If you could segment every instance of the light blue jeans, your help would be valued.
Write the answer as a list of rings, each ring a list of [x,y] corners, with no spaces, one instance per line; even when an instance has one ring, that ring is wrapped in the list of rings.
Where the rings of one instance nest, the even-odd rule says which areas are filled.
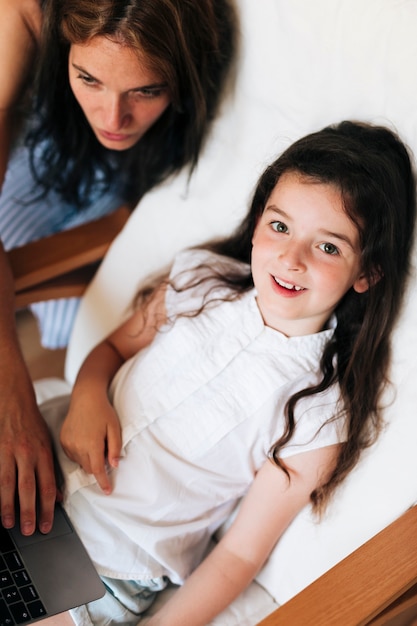
[[[35,188],[29,163],[28,152],[26,148],[18,146],[11,157],[0,196],[0,237],[6,250],[20,246],[26,243],[99,218],[115,210],[122,202],[121,194],[116,189],[104,194],[98,191],[90,195],[90,204],[84,209],[80,211],[73,206],[64,202],[56,192],[51,191],[44,197],[39,197],[40,188]],[[37,303],[31,307],[38,320],[42,345],[50,349],[65,347],[68,342],[79,303],[78,297]]]
[[[157,593],[166,587],[168,581],[165,577],[151,579],[146,581],[129,581],[119,580],[101,577],[106,587],[106,592],[103,598],[74,609],[69,612],[76,626],[114,626],[118,625],[129,626],[136,626],[140,620],[141,614],[149,608],[154,600]]]

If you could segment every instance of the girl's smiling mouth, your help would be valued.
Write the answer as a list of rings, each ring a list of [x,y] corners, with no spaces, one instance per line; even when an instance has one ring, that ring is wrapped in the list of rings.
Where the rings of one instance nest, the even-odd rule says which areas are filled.
[[[305,288],[282,280],[274,276],[272,276],[273,279],[276,284],[280,287],[286,290],[296,292],[304,291],[306,289]]]

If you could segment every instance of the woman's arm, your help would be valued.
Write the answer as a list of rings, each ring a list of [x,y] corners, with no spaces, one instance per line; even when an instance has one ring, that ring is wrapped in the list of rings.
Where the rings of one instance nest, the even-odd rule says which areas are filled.
[[[80,369],[72,393],[69,411],[61,430],[61,444],[68,457],[79,464],[87,473],[94,474],[100,486],[105,493],[111,493],[111,485],[105,469],[106,457],[111,467],[117,467],[121,446],[121,432],[118,418],[108,398],[108,388],[114,376],[123,363],[152,342],[157,330],[165,320],[165,285],[161,285],[154,293],[150,301],[144,306],[140,308],[123,324],[90,352]]]
[[[0,190],[3,182],[9,156],[10,148],[16,129],[17,122],[16,109],[30,81],[37,44],[40,34],[42,15],[39,0],[0,0],[0,57],[1,61],[0,68]]]
[[[23,534],[31,534],[35,528],[36,521],[35,498],[38,493],[40,508],[38,523],[42,532],[47,532],[51,529],[56,492],[52,453],[48,429],[38,410],[32,383],[21,352],[16,330],[15,319],[13,279],[2,245],[0,241],[0,427],[0,512],[3,525],[9,528],[15,524],[15,492],[18,488],[20,508],[20,522]]]
[[[3,248],[0,242],[0,466],[0,512],[3,525],[11,528],[15,522],[15,493],[17,487],[20,507],[20,525],[24,534],[30,534],[35,530],[36,518],[35,501],[37,492],[40,506],[38,525],[43,532],[48,532],[52,524],[56,492],[51,447],[48,431],[36,405],[34,390],[20,348],[15,327],[14,288],[13,280]],[[0,190],[3,182],[17,121],[16,110],[29,78],[40,32],[42,18],[39,0],[0,0]]]
[[[334,466],[339,449],[337,444],[297,455],[285,460],[291,476],[290,482],[282,470],[268,460],[258,473],[246,497],[234,522],[229,530],[204,561],[190,576],[185,583],[149,622],[147,626],[203,626],[208,623],[234,600],[254,578],[268,557],[275,544],[295,515],[308,503],[310,493],[325,480]]]

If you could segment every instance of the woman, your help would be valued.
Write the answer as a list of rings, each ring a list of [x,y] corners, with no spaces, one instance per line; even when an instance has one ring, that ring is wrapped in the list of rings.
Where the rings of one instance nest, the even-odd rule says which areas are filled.
[[[112,210],[124,201],[136,204],[145,191],[186,164],[194,167],[210,122],[214,115],[234,50],[234,21],[230,6],[223,0],[206,0],[196,3],[179,1],[144,3],[137,0],[99,0],[62,1],[47,0],[44,9],[44,26],[41,40],[33,110],[24,144],[16,150],[8,171],[0,200],[0,233],[6,249],[98,217]],[[74,313],[65,304],[66,322],[56,313],[58,304],[53,303],[53,313],[40,313],[42,342],[49,349],[66,345]]]
[[[131,0],[47,0],[40,5],[36,0],[1,0],[4,30],[0,46],[5,48],[3,74],[0,78],[0,135],[3,151],[0,157],[0,177],[12,151],[0,198],[0,231],[4,247],[9,248],[98,217],[112,210],[122,202],[136,204],[145,191],[188,164],[192,173],[211,121],[215,115],[235,50],[235,15],[228,0],[200,0],[196,2],[173,0],[148,3]],[[11,526],[14,521],[13,501],[17,474],[20,489],[21,521],[28,535],[34,530],[35,474],[41,491],[41,519],[43,531],[50,528],[55,491],[49,442],[34,401],[33,392],[18,346],[14,324],[12,279],[2,247],[0,261],[2,309],[0,324],[2,347],[0,449],[0,511],[4,525]],[[59,319],[64,335],[55,334],[56,328],[42,328],[44,344],[51,347],[65,345],[76,305],[66,302],[60,315],[37,311],[44,320]],[[34,82],[27,89],[27,78],[36,51],[37,71]],[[23,114],[25,133],[16,134],[17,113]]]

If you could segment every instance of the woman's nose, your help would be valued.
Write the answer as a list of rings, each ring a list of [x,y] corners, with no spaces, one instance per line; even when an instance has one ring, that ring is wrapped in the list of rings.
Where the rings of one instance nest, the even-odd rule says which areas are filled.
[[[105,125],[107,131],[116,132],[128,126],[130,122],[131,116],[127,107],[123,100],[123,98],[119,96],[113,96],[108,98],[105,104]]]

